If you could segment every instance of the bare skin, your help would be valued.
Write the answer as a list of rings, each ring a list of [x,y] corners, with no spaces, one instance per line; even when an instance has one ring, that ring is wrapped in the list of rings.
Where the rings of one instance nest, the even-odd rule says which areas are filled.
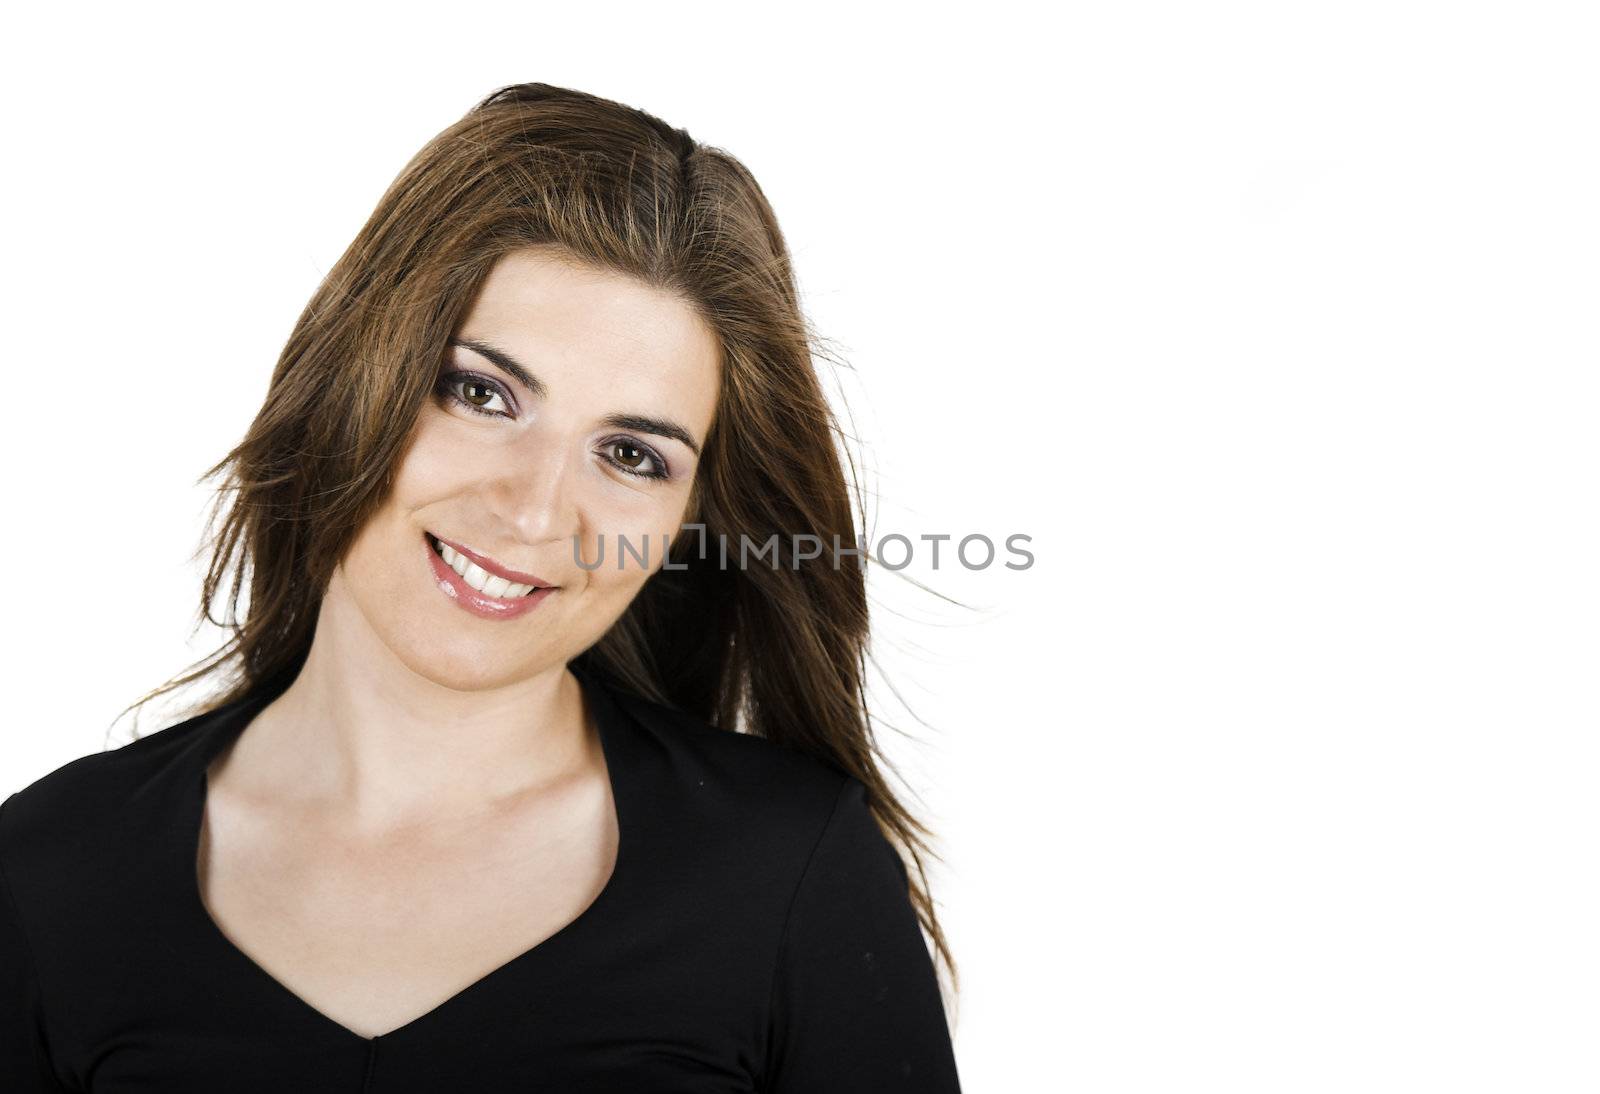
[[[566,772],[551,776],[545,785],[484,802],[458,815],[443,813],[363,834],[357,819],[333,802],[317,804],[253,790],[234,770],[234,748],[213,763],[197,873],[209,910],[221,929],[273,977],[323,1014],[365,1038],[390,1032],[445,1000],[578,917],[596,899],[614,869],[618,837],[615,807],[593,723],[570,734],[580,744]],[[251,740],[260,742],[265,712],[249,726]]]
[[[579,269],[539,251],[521,251],[496,265],[457,332],[508,353],[535,374],[546,390],[538,394],[470,348],[452,348],[440,366],[441,375],[468,371],[495,383],[458,382],[452,390],[496,414],[474,413],[440,394],[424,407],[389,499],[362,530],[328,586],[307,664],[285,693],[264,708],[211,767],[196,871],[202,899],[221,932],[243,953],[311,1008],[362,1037],[383,1035],[420,1017],[577,918],[603,890],[616,864],[617,818],[597,729],[566,663],[601,637],[661,564],[660,537],[678,532],[715,407],[719,370],[717,342],[687,303],[621,276]],[[536,610],[513,620],[481,620],[441,592],[428,569],[424,529],[559,586]],[[694,443],[603,423],[613,413],[646,415],[679,424]],[[650,535],[650,565],[615,566],[616,536],[640,543]],[[604,537],[606,565],[587,572],[573,558],[573,536],[592,562]],[[631,467],[666,467],[666,481],[629,474],[610,459]]]

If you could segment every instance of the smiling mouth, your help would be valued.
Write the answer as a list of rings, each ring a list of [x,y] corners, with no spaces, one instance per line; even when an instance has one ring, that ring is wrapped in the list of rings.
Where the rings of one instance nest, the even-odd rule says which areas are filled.
[[[424,532],[425,538],[431,550],[473,590],[487,597],[510,600],[532,595],[542,589],[551,588],[556,586],[514,581],[477,562],[430,533]]]

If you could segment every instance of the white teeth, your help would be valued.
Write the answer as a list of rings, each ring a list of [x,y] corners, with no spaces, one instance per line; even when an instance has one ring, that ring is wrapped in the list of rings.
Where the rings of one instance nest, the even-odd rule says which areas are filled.
[[[441,541],[434,539],[434,543],[437,551],[444,560],[471,588],[488,596],[504,599],[510,599],[527,595],[537,587],[529,584],[512,583],[499,576],[492,576]]]

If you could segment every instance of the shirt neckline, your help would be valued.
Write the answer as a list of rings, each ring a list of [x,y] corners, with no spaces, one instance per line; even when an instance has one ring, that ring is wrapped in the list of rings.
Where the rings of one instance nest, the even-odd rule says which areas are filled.
[[[602,931],[630,880],[641,853],[637,848],[642,837],[635,808],[638,771],[638,741],[629,719],[607,687],[578,661],[567,665],[580,684],[598,730],[618,828],[618,846],[611,875],[596,897],[576,917],[537,944],[518,953],[426,1011],[385,1032],[371,1037],[353,1030],[310,1004],[259,964],[224,933],[205,904],[199,881],[199,844],[209,788],[207,773],[210,764],[287,685],[266,687],[211,711],[210,724],[195,748],[185,775],[180,813],[179,866],[185,910],[197,935],[239,973],[302,1017],[322,1026],[336,1039],[368,1046],[414,1036],[466,1006],[493,986],[527,968],[555,958],[596,931]]]

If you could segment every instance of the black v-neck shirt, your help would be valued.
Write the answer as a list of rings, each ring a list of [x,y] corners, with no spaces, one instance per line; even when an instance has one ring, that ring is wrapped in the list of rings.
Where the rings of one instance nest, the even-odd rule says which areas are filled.
[[[0,1091],[191,1094],[450,1094],[454,1092],[543,1091],[562,1094],[852,1094],[955,1094],[959,1089],[951,1041],[929,951],[909,900],[905,865],[871,818],[863,783],[789,747],[715,727],[603,683],[573,662],[600,733],[618,819],[619,847],[611,879],[589,907],[561,930],[397,1029],[371,1039],[346,1028],[293,994],[223,935],[201,900],[197,863],[208,764],[279,691],[262,691],[108,751],[75,759],[0,804]]]

